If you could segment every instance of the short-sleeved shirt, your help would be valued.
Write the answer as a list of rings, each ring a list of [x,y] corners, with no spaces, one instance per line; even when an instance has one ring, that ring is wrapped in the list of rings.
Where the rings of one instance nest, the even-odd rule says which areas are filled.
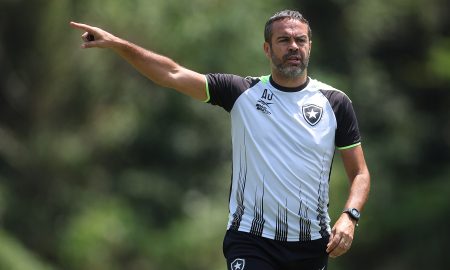
[[[232,175],[230,192],[228,229],[245,232],[271,239],[283,241],[305,241],[318,239],[330,235],[330,219],[328,212],[330,174],[335,148],[342,149],[354,147],[360,144],[360,135],[356,117],[350,99],[342,92],[328,85],[308,77],[307,82],[298,88],[287,88],[276,84],[270,76],[256,77],[244,77],[228,74],[206,74],[207,82],[208,102],[222,107],[231,114],[232,138]]]

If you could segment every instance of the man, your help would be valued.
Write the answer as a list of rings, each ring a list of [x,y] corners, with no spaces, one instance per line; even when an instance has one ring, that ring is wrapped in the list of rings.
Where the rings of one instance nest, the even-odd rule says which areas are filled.
[[[194,98],[221,106],[231,114],[232,124],[233,164],[229,220],[223,247],[229,270],[248,270],[327,269],[328,256],[337,257],[348,251],[352,242],[359,215],[367,199],[370,187],[370,178],[363,154],[357,122],[351,102],[344,93],[307,76],[307,69],[312,44],[310,24],[299,12],[286,10],[277,13],[268,20],[265,27],[264,52],[271,64],[271,75],[257,78],[245,78],[228,74],[200,74],[185,68],[168,58],[142,48],[98,28],[71,22],[72,27],[84,30],[82,48],[110,48],[126,60],[149,79],[162,86],[175,89]],[[335,148],[339,149],[350,184],[350,192],[342,213],[331,230],[328,209],[329,179]]]

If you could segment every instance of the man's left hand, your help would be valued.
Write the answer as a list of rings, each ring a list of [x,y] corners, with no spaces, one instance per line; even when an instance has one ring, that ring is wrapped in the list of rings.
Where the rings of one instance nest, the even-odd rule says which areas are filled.
[[[329,242],[327,246],[326,252],[329,253],[329,257],[335,258],[344,254],[350,249],[353,240],[354,232],[356,224],[356,221],[351,219],[347,214],[343,213],[337,221],[332,229]]]

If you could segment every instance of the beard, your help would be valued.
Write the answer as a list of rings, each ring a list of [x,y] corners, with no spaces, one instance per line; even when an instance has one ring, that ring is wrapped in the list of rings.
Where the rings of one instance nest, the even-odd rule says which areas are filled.
[[[272,49],[270,46],[272,64],[280,74],[286,78],[293,79],[298,77],[302,75],[306,70],[308,66],[309,62],[309,53],[304,57],[301,56],[299,52],[290,52],[284,55],[281,59],[276,57]],[[297,56],[300,60],[300,64],[298,65],[291,65],[287,63],[289,57],[291,57],[292,56]]]

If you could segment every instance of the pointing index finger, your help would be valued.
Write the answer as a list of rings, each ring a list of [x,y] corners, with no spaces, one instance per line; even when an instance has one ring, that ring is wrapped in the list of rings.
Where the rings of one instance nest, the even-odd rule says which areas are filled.
[[[90,26],[85,24],[73,22],[74,21],[70,22],[70,26],[72,26],[74,28],[84,30],[88,32],[92,31],[94,29]]]

